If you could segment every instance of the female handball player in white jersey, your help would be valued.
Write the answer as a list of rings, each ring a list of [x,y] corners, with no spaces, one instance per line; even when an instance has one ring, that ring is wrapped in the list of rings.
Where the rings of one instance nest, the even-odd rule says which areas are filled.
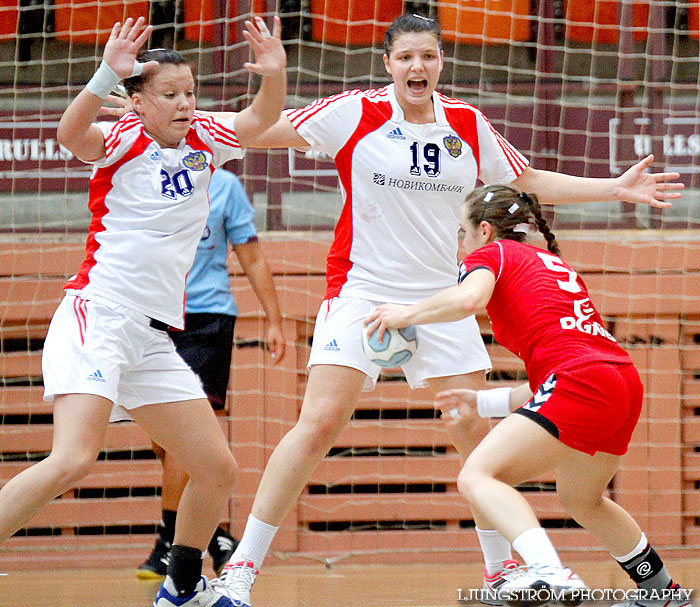
[[[215,592],[201,575],[202,556],[231,493],[237,469],[218,422],[194,373],[177,354],[166,329],[183,327],[184,283],[208,217],[208,183],[214,167],[241,155],[241,151],[258,132],[275,123],[282,109],[286,92],[286,56],[281,43],[279,18],[271,36],[261,19],[247,23],[244,34],[257,60],[244,67],[263,76],[260,90],[250,107],[238,113],[204,117],[195,112],[195,83],[190,65],[176,52],[160,49],[136,54],[153,29],[141,19],[130,20],[115,24],[104,50],[103,61],[95,75],[64,112],[58,128],[58,142],[94,167],[89,186],[89,205],[92,215],[87,244],[87,256],[77,275],[66,283],[66,294],[51,323],[43,353],[44,399],[54,402],[54,435],[51,455],[14,477],[0,490],[0,541],[9,537],[49,501],[69,489],[88,473],[103,446],[108,421],[133,418],[155,441],[180,461],[190,479],[182,496],[166,580],[156,596],[155,607],[196,605],[200,607],[232,607],[231,601]],[[122,78],[134,109],[115,123],[93,123],[106,97]]]
[[[380,369],[364,356],[361,343],[362,320],[381,302],[413,303],[454,284],[457,276],[457,236],[460,205],[479,177],[485,183],[512,183],[539,194],[545,203],[623,200],[666,207],[665,198],[678,198],[676,174],[650,175],[642,172],[652,162],[649,157],[616,179],[585,179],[528,168],[528,161],[495,131],[483,114],[473,106],[435,91],[443,64],[439,26],[434,20],[405,14],[395,20],[386,33],[384,64],[394,83],[377,90],[349,91],[314,102],[306,108],[285,111],[278,123],[251,145],[255,147],[288,147],[312,149],[329,154],[337,164],[344,204],[327,262],[327,291],[316,321],[307,385],[299,420],[274,451],[266,467],[242,540],[221,577],[230,597],[249,604],[249,590],[277,528],[354,411],[362,389],[372,389]],[[483,388],[490,363],[475,320],[471,317],[460,321],[418,327],[419,350],[402,369],[411,387],[429,386],[435,393],[450,388]],[[489,574],[497,576],[511,556],[508,542],[476,520]],[[488,428],[483,419],[453,427],[453,440],[464,459]]]
[[[500,532],[524,559],[527,569],[511,568],[490,598],[496,601],[515,600],[535,606],[548,601],[548,588],[555,590],[567,605],[576,604],[586,598],[584,582],[563,565],[528,502],[512,487],[555,469],[557,493],[565,509],[609,550],[640,590],[636,604],[675,607],[689,604],[687,593],[672,582],[667,570],[630,514],[603,495],[626,450],[642,408],[643,388],[638,374],[627,354],[604,327],[580,277],[560,258],[558,245],[542,215],[536,196],[523,194],[510,185],[480,187],[467,197],[462,212],[465,258],[460,268],[459,284],[411,306],[387,304],[377,307],[366,321],[370,332],[424,323],[453,322],[486,307],[496,340],[524,361],[530,383],[511,389],[445,391],[437,395],[436,404],[449,424],[476,417],[506,417],[471,452],[458,478],[459,491],[468,499],[474,514]],[[529,229],[539,230],[546,239],[548,252],[525,243]],[[533,603],[529,592],[545,589]]]

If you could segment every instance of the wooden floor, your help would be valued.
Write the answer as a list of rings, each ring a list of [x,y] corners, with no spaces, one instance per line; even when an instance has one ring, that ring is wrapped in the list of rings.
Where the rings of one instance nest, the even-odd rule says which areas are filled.
[[[466,595],[465,589],[482,587],[482,571],[478,565],[440,565],[439,556],[433,564],[411,565],[370,565],[338,564],[327,570],[322,564],[298,565],[269,565],[261,574],[253,592],[253,603],[255,607],[406,607],[459,607],[459,588]],[[98,605],[113,605],[123,607],[150,607],[159,583],[138,581],[133,570],[84,569],[51,571],[11,571],[0,576],[0,604],[4,607],[94,607]],[[630,588],[629,582],[616,564],[607,562],[567,562],[592,588]],[[686,588],[700,588],[700,560],[671,561],[666,562],[674,578]]]

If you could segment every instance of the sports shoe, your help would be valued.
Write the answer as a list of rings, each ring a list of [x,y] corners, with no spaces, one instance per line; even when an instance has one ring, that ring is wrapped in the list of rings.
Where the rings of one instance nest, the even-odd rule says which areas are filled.
[[[512,559],[504,561],[503,568],[494,574],[489,576],[485,568],[484,577],[484,581],[482,593],[480,597],[480,602],[487,605],[500,606],[506,604],[498,598],[498,589],[506,580],[507,575],[515,576],[518,575],[524,575],[524,571],[520,567],[518,561]]]
[[[679,584],[675,584],[666,591],[657,591],[661,597],[658,599],[653,598],[649,599],[636,598],[636,599],[631,598],[623,602],[615,604],[611,607],[691,607],[690,591],[683,590]],[[668,596],[664,596],[664,592],[668,592]]]
[[[219,528],[216,535],[212,540],[209,546],[208,550],[212,558],[212,565],[217,577],[221,575],[226,564],[233,554],[239,543],[236,539],[224,531]]]
[[[221,577],[211,581],[211,585],[216,591],[230,599],[236,607],[251,607],[250,595],[250,591],[259,573],[252,561],[244,560],[233,563],[229,562],[224,567]]]
[[[547,604],[555,600],[568,607],[573,607],[580,604],[583,599],[583,591],[587,589],[583,581],[569,569],[544,565],[532,565],[522,573],[514,571],[505,574],[505,580],[498,589],[498,598],[504,601],[508,606],[537,607]]]
[[[158,538],[153,549],[147,559],[137,568],[137,578],[147,580],[164,579],[166,575],[169,557],[169,553],[171,545],[170,543]]]
[[[240,607],[232,602],[226,597],[216,592],[207,582],[206,578],[202,576],[193,593],[182,597],[178,597],[171,595],[162,584],[154,600],[153,607]]]

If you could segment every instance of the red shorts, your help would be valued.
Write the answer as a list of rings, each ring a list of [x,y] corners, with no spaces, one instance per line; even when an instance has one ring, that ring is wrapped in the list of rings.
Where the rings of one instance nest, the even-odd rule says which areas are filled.
[[[643,397],[643,386],[634,365],[600,362],[554,373],[541,384],[532,399],[515,412],[533,420],[565,444],[576,450],[592,455],[599,451],[616,455],[626,454],[631,437],[640,415]]]

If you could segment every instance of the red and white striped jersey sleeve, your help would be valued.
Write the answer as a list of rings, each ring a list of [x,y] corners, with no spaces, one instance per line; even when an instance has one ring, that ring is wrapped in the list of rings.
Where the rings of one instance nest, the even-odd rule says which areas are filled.
[[[214,156],[213,161],[214,166],[220,166],[229,160],[243,157],[243,150],[237,138],[234,127],[235,115],[225,119],[213,116],[206,116],[195,112],[193,122],[193,126],[201,139],[211,150]]]
[[[494,128],[483,113],[476,110],[476,120],[479,146],[480,164],[479,178],[486,184],[501,184],[510,183],[520,175],[530,162]]]
[[[362,115],[362,108],[361,99],[364,92],[357,90],[353,90],[317,100],[303,108],[284,110],[295,130],[310,144],[312,149],[323,152],[334,157],[347,141],[356,128]]]
[[[108,166],[119,160],[129,149],[133,143],[142,131],[142,124],[140,120],[134,113],[131,112],[124,115],[121,119],[116,122],[99,122],[94,124],[103,132],[105,147],[105,157],[89,163],[99,167]]]

